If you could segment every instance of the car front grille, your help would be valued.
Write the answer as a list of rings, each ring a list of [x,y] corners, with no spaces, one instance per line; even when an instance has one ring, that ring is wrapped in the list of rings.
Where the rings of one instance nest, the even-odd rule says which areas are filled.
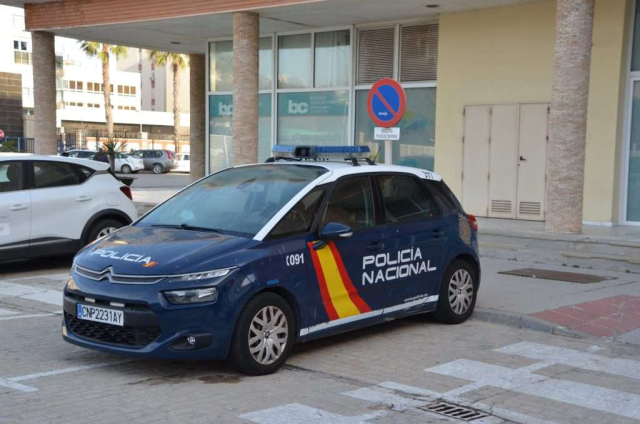
[[[75,335],[79,337],[91,340],[125,347],[138,348],[143,348],[158,338],[161,332],[160,327],[136,327],[122,326],[124,327],[78,319],[70,314],[65,313],[65,318],[71,332]]]

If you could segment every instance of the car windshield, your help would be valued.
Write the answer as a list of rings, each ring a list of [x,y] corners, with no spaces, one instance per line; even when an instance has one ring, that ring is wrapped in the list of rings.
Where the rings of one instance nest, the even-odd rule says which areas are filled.
[[[288,202],[301,190],[314,180],[326,172],[325,168],[316,166],[296,165],[277,165],[269,164],[232,168],[216,173],[181,192],[145,216],[138,222],[137,226],[180,228],[187,230],[207,230],[243,236],[252,237]]]

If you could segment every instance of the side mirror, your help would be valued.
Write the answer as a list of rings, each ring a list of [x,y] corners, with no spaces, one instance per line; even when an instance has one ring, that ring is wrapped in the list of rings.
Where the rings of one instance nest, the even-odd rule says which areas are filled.
[[[322,229],[320,233],[320,238],[323,240],[339,240],[337,239],[352,237],[353,233],[352,229],[348,226],[340,223],[334,222],[328,222]]]

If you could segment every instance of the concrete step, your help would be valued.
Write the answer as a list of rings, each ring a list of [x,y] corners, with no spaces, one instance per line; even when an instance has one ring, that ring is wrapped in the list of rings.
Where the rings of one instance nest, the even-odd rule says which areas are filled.
[[[636,273],[640,274],[640,242],[609,239],[588,238],[581,236],[572,237],[543,234],[527,234],[519,233],[507,234],[503,232],[480,232],[479,237],[480,254],[484,257],[530,262],[549,263],[579,268]]]

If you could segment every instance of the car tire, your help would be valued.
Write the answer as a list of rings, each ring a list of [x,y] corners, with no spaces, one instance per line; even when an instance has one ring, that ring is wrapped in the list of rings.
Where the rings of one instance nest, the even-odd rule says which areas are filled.
[[[94,241],[107,235],[123,226],[122,222],[118,221],[114,219],[104,219],[100,220],[94,224],[89,232],[87,237],[86,244]]]
[[[157,163],[155,165],[154,163],[152,170],[154,174],[160,174],[164,173],[164,169],[162,165]]]
[[[459,324],[467,320],[471,315],[475,306],[478,288],[477,273],[475,269],[467,262],[461,259],[455,259],[450,265],[443,277],[441,284],[438,305],[433,317],[442,323],[451,324]]]
[[[257,376],[271,374],[275,372],[285,363],[291,352],[294,343],[295,333],[295,318],[290,306],[282,297],[274,293],[264,293],[258,295],[249,301],[242,311],[237,321],[229,355],[229,360],[232,366],[240,372],[248,375]],[[265,320],[270,320],[263,326]]]
[[[123,165],[121,168],[121,173],[125,174],[129,174],[132,173],[132,168],[128,165]]]

